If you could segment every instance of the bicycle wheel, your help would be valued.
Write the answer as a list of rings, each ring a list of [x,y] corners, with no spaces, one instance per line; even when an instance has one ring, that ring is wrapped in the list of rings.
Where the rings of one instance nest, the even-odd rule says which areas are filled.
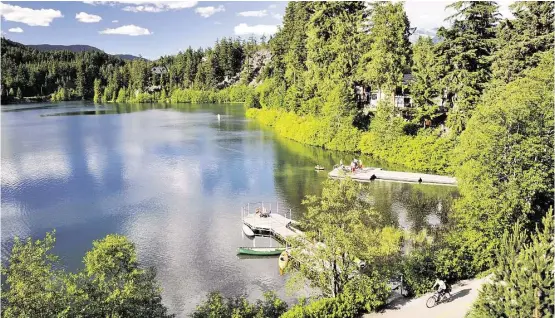
[[[435,306],[437,301],[436,295],[434,295],[430,297],[426,302],[426,306],[429,308],[431,308]]]
[[[441,302],[450,302],[451,300],[452,294],[451,296],[450,292],[447,292],[443,294]]]

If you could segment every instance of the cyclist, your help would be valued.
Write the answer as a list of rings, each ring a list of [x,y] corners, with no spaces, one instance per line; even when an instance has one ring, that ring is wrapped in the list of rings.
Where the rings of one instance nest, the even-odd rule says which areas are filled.
[[[437,302],[439,302],[442,296],[443,296],[447,289],[447,287],[446,283],[442,280],[438,278],[435,282],[432,288],[435,288],[437,284],[437,290],[436,290],[438,294],[438,298]]]

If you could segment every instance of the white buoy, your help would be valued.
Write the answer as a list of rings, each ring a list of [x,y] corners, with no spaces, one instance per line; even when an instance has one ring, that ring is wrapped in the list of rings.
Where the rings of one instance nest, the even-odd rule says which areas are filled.
[[[218,117],[218,121],[220,121],[221,117],[220,119],[220,114],[218,114],[217,117]]]

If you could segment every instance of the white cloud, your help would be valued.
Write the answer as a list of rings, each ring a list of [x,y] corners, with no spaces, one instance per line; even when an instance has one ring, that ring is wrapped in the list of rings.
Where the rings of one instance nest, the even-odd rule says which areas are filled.
[[[450,23],[444,20],[456,12],[451,8],[445,8],[454,1],[429,1],[425,2],[419,1],[406,1],[404,4],[405,10],[410,21],[411,27],[416,27],[419,29],[429,30],[443,26],[448,27]],[[514,1],[499,1],[499,10],[504,18],[511,18],[512,16],[509,11],[508,6]]]
[[[272,13],[272,17],[279,20],[282,20],[283,16],[281,14],[277,13]]]
[[[112,23],[118,23],[120,21],[116,20],[112,20]]]
[[[19,28],[21,27],[17,27],[15,28],[11,28],[8,30],[9,32],[18,33],[22,33],[24,32],[23,29]]]
[[[96,23],[102,20],[101,16],[86,13],[84,12],[79,12],[75,17],[79,22],[88,23]]]
[[[109,28],[99,32],[100,34],[115,35],[125,35],[134,36],[149,35],[153,34],[148,29],[133,25],[127,25],[111,29]]]
[[[259,10],[257,11],[246,11],[240,12],[237,14],[238,16],[249,17],[263,17],[268,15],[267,10]]]
[[[211,16],[216,13],[225,11],[225,7],[222,5],[221,5],[217,7],[212,6],[204,7],[199,7],[195,9],[195,12],[199,14],[201,16],[205,18],[207,18]]]
[[[274,9],[278,6],[274,4],[271,5],[267,8],[272,9]]]
[[[39,9],[37,10],[29,8],[25,8],[8,4],[0,3],[0,14],[8,21],[18,22],[26,24],[30,26],[49,26],[52,21],[56,18],[64,17],[59,10],[49,9]]]
[[[125,5],[122,10],[130,12],[161,12],[173,10],[179,10],[193,7],[197,5],[198,1],[169,1],[127,0],[119,0],[115,1],[83,1],[86,3],[94,5],[108,5],[112,6],[121,5]]]
[[[215,21],[214,24],[219,25],[221,25],[223,23],[219,21]]]
[[[245,23],[242,23],[234,27],[234,31],[235,35],[247,35],[252,34],[261,36],[264,35],[271,35],[277,32],[279,26],[275,25],[254,25],[250,26]]]

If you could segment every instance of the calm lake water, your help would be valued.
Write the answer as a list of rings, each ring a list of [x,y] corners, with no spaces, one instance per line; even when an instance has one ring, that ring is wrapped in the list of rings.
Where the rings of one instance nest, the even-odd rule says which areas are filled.
[[[165,304],[180,317],[189,314],[210,290],[219,290],[228,295],[245,294],[251,299],[259,298],[264,291],[275,290],[286,299],[291,300],[285,293],[285,277],[279,275],[276,258],[237,258],[236,247],[254,244],[242,235],[240,209],[243,203],[259,201],[279,201],[281,206],[291,208],[298,219],[304,211],[301,202],[305,195],[320,193],[327,172],[316,172],[313,168],[317,163],[330,168],[341,159],[349,163],[354,155],[331,152],[275,137],[270,130],[260,128],[256,123],[245,119],[243,105],[136,105],[126,104],[97,106],[79,102],[67,103],[2,106],[1,129],[1,214],[2,262],[6,263],[14,236],[41,238],[48,231],[56,229],[57,242],[55,250],[69,270],[80,269],[85,252],[92,247],[92,241],[111,233],[124,234],[136,244],[140,263],[157,268]],[[447,220],[449,202],[456,194],[456,188],[448,187],[387,182],[375,182],[364,186],[370,188],[376,208],[393,224],[412,229],[433,228]],[[395,169],[364,158],[363,164]],[[269,245],[262,239],[256,239],[257,246]]]

